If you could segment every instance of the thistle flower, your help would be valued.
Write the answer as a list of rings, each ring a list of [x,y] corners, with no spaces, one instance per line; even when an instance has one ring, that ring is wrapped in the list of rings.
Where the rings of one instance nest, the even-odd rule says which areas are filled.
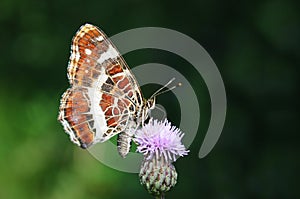
[[[174,126],[171,126],[171,123],[166,120],[162,122],[156,120],[150,119],[149,123],[144,126],[136,132],[134,141],[137,143],[137,151],[144,155],[144,160],[143,160],[139,176],[142,185],[144,185],[148,192],[156,196],[163,196],[165,192],[169,191],[176,184],[177,180],[177,173],[175,168],[172,162],[176,161],[176,157],[187,155],[189,151],[185,147],[181,142],[181,140],[184,135],[180,130]]]
[[[176,156],[182,156],[186,155],[189,151],[185,149],[185,146],[181,142],[181,140],[184,135],[180,130],[174,126],[170,126],[172,124],[165,119],[163,122],[155,120],[150,119],[149,123],[145,125],[142,129],[138,130],[135,136],[135,142],[138,144],[137,151],[141,153],[145,156],[148,156],[148,158],[152,158],[153,155],[159,156],[163,155],[166,160],[176,161]]]

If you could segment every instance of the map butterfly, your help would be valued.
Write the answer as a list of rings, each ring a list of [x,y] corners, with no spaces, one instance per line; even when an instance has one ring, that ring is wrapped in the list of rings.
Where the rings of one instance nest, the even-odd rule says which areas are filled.
[[[100,29],[93,25],[89,24],[84,24],[77,32],[72,41],[70,57],[67,72],[70,86],[62,96],[60,104],[58,120],[62,123],[64,129],[69,136],[72,142],[85,149],[99,142],[104,142],[108,140],[113,136],[118,135],[118,140],[117,142],[119,154],[123,157],[127,155],[130,149],[131,138],[138,127],[141,126],[148,117],[149,111],[155,107],[155,95],[148,100],[144,99],[137,81],[124,60],[114,45]]]

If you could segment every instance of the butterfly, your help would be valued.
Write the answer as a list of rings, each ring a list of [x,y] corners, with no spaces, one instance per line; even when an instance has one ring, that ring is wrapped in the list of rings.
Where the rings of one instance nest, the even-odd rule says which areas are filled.
[[[116,48],[102,30],[92,24],[84,24],[77,32],[73,38],[71,48],[71,53],[67,70],[67,75],[71,86],[63,93],[60,103],[58,120],[60,121],[72,142],[85,149],[99,142],[104,142],[116,135],[118,135],[117,145],[119,154],[124,158],[130,150],[131,143],[131,139],[137,128],[142,125],[149,115],[150,110],[154,109],[155,105],[155,94],[147,101],[143,96],[137,81],[130,69]]]

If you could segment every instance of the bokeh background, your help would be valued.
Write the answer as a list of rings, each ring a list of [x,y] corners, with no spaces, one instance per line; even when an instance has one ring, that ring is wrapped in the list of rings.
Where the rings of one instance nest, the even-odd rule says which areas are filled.
[[[0,0],[0,181],[0,199],[69,199],[152,198],[139,183],[137,175],[117,171],[102,164],[95,159],[86,151],[80,149],[70,142],[57,120],[58,109],[60,96],[68,86],[66,71],[72,37],[82,24],[89,22],[99,26],[110,36],[132,28],[154,26],[177,30],[193,38],[205,48],[214,60],[223,78],[228,98],[228,109],[225,127],[217,144],[211,153],[203,159],[199,159],[197,155],[209,123],[210,113],[210,104],[207,89],[200,75],[196,77],[192,67],[182,59],[170,53],[154,50],[142,50],[129,53],[124,57],[131,67],[150,62],[158,62],[174,67],[188,78],[196,91],[200,101],[201,117],[199,132],[191,147],[189,156],[178,160],[175,165],[179,174],[179,180],[177,186],[167,194],[167,198],[300,198],[299,183],[300,153],[299,136],[299,101],[300,21],[299,2],[290,0],[218,1],[157,1],[128,0],[90,1],[67,0],[63,1],[24,0]],[[178,108],[168,107],[170,120],[179,125]],[[157,99],[163,104],[173,100],[173,96],[171,92]],[[143,88],[146,98],[158,87],[154,85],[148,89]]]

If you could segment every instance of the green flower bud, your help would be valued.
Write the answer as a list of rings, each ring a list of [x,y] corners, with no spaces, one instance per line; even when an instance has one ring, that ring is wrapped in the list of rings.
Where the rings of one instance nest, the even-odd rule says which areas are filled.
[[[145,158],[143,162],[142,163],[141,169],[139,175],[141,184],[145,187],[147,191],[153,195],[158,196],[162,195],[173,187],[174,187],[177,181],[177,173],[175,168],[173,164],[169,161],[168,161],[162,156],[160,157],[154,156],[151,158]]]

